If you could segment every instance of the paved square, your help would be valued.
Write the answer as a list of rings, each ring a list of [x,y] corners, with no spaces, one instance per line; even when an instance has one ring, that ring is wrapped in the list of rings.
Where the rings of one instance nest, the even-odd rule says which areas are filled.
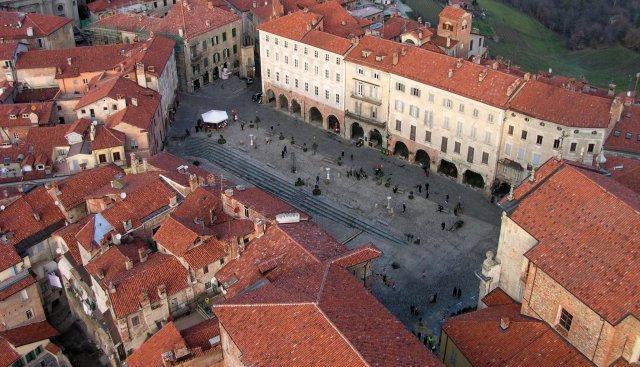
[[[251,102],[251,95],[260,89],[259,81],[248,89],[240,79],[219,80],[192,95],[181,95],[178,113],[170,134],[169,151],[189,159],[201,161],[206,169],[228,171],[226,177],[262,187],[307,210],[319,224],[341,241],[351,240],[346,245],[351,247],[366,242],[374,242],[385,254],[375,263],[377,276],[372,290],[381,302],[414,332],[439,334],[441,319],[462,308],[477,305],[478,280],[473,273],[480,267],[486,251],[497,246],[500,210],[479,192],[434,173],[427,178],[418,166],[393,157],[385,157],[377,150],[366,147],[357,147],[352,143],[272,108]],[[209,137],[204,133],[195,133],[194,126],[201,113],[212,109],[239,110],[239,120]],[[439,203],[451,211],[459,200],[465,209],[463,216],[436,212]],[[347,178],[347,170],[361,168],[367,173],[368,179]],[[410,305],[416,305],[421,311],[425,328],[419,327],[417,317],[410,314]],[[374,169],[379,163],[383,166],[384,176],[380,183],[374,181]],[[464,221],[463,227],[453,232],[441,229],[441,222],[449,228],[458,220]],[[309,196],[318,177],[321,197]],[[451,296],[454,287],[462,288],[462,297],[458,300]],[[300,177],[307,185],[296,188],[293,184]],[[425,198],[424,183],[429,183],[430,199]],[[392,215],[387,209],[387,195],[391,197]],[[249,126],[257,117],[261,120],[258,127]],[[185,129],[190,129],[190,136],[183,140],[177,138],[185,136]],[[227,144],[216,143],[221,133]],[[437,291],[437,303],[428,302]],[[336,163],[344,151],[343,165]],[[315,155],[311,147],[315,141],[318,147]],[[413,241],[406,241],[406,233],[413,236]],[[386,274],[388,286],[383,283],[382,274]],[[390,186],[386,187],[383,182],[390,178]],[[395,269],[390,265],[395,262],[401,267]],[[288,151],[283,159],[282,153],[284,146]],[[394,195],[392,188],[397,185],[399,190]],[[331,178],[326,183],[327,167]],[[409,198],[409,191],[414,191],[414,199]],[[445,195],[449,195],[449,203],[445,203]],[[415,187],[422,185],[422,193]],[[291,172],[294,164],[297,172]],[[279,140],[281,132],[285,139]]]

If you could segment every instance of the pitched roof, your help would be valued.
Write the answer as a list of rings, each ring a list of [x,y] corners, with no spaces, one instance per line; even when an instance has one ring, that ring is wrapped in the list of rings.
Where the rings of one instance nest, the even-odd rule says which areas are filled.
[[[123,174],[124,171],[119,167],[110,163],[109,165],[97,167],[89,170],[83,171],[57,184],[61,194],[57,196],[57,200],[68,210],[84,202],[86,198],[96,190],[108,184],[118,176]]]
[[[348,39],[337,36],[329,33],[323,32],[314,29],[309,32],[303,37],[302,42],[311,46],[315,47],[337,54],[343,55],[351,48],[352,44]]]
[[[323,24],[323,31],[345,38],[356,37],[364,35],[364,32],[358,18],[353,16],[342,6],[335,0],[328,0],[310,7],[310,11],[314,13],[322,16]]]
[[[175,219],[170,215],[164,220],[158,230],[153,237],[157,243],[168,250],[173,254],[177,256],[183,256],[194,244],[199,235],[179,221]]]
[[[640,194],[640,159],[634,159],[617,156],[611,156],[606,158],[607,160],[604,167],[612,176],[613,179],[637,193]]]
[[[0,43],[0,60],[13,60],[14,57],[16,53],[19,43],[17,42],[2,42],[4,43]]]
[[[268,22],[260,24],[257,28],[262,31],[277,35],[286,38],[297,41],[299,41],[311,30],[306,27],[314,27],[322,19],[321,15],[310,12],[302,11],[298,11]]]
[[[391,40],[405,33],[417,29],[422,25],[416,21],[411,19],[398,16],[393,16],[384,22],[383,26],[380,32],[383,38]]]
[[[0,290],[0,301],[3,301],[20,291],[36,283],[35,278],[31,275],[27,275],[26,277],[4,289]]]
[[[9,245],[17,247],[19,253],[24,250],[22,243],[24,240],[24,246],[29,247],[47,238],[50,232],[64,225],[64,218],[59,209],[55,206],[54,201],[48,194],[44,187],[37,187],[5,208],[0,214],[0,228],[6,233],[12,233],[11,237],[4,241],[2,245]]]
[[[311,219],[309,215],[270,194],[256,187],[251,187],[243,190],[234,190],[233,198],[245,206],[259,213],[266,218],[270,220],[275,220],[276,215],[283,213],[299,213],[301,220]]]
[[[519,314],[521,304],[513,303],[512,304],[491,306],[484,309],[447,319],[443,326],[443,330],[470,363],[475,366],[500,367],[524,367],[528,366],[551,367],[565,366],[567,367],[594,366],[590,361],[545,323],[539,320]],[[510,324],[506,330],[501,329],[501,318],[508,318]]]
[[[468,14],[466,11],[458,6],[445,6],[441,12],[439,13],[439,17],[442,18],[461,18]]]
[[[501,288],[497,287],[482,298],[482,302],[486,305],[490,307],[492,306],[505,305],[516,303],[513,299],[504,292]]]
[[[215,177],[215,181],[218,186],[220,185],[220,178],[212,173],[192,164],[185,160],[163,151],[147,159],[150,170],[156,170],[163,171],[161,174],[171,180],[184,187],[189,187],[189,175],[194,174],[204,180],[210,176]],[[187,166],[186,171],[179,171],[177,168]]]
[[[126,359],[127,367],[159,367],[163,365],[162,353],[168,352],[186,346],[185,341],[176,327],[174,323],[171,321],[165,325],[156,333],[147,340]]]
[[[184,259],[192,269],[200,269],[221,259],[227,255],[227,246],[214,237],[210,237],[201,244],[194,247],[185,252],[183,256]]]
[[[609,125],[610,117],[611,99],[573,91],[534,80],[529,80],[513,98],[509,104],[512,110],[543,120],[552,122],[562,125],[573,127],[598,128],[605,128]]]
[[[372,260],[381,256],[382,252],[378,248],[372,244],[365,244],[365,245],[358,247],[341,254],[336,258],[332,260],[332,262],[339,265],[344,268],[346,268],[360,264],[366,261]]]
[[[640,266],[637,239],[640,234],[640,195],[612,179],[592,169],[565,162],[552,162],[555,168],[543,176],[536,175],[537,186],[529,185],[515,189],[519,199],[511,203],[511,219],[538,240],[538,244],[524,254],[528,259],[568,291],[610,323],[615,325],[630,314],[640,319],[640,294],[635,288],[640,282],[640,273],[632,270]],[[591,274],[587,278],[580,274]]]
[[[18,361],[22,357],[11,345],[8,341],[1,337],[0,338],[0,367],[8,367],[12,366],[14,362]]]
[[[59,332],[50,324],[46,321],[33,323],[0,332],[0,336],[10,342],[14,347],[18,347],[51,338],[59,334]]]
[[[26,103],[4,104],[0,104],[0,127],[33,126],[44,125],[49,124],[52,120],[53,102],[42,102],[38,103]],[[35,122],[32,122],[29,115],[33,112],[36,116]],[[14,118],[10,118],[13,114]]]
[[[120,30],[153,32],[157,34],[179,36],[181,29],[183,33],[182,39],[188,40],[203,34],[214,30],[240,19],[237,15],[213,5],[209,6],[208,0],[178,0],[176,4],[171,8],[166,16],[162,18],[119,13],[103,18],[94,23],[92,27],[101,27],[112,28]]]
[[[59,91],[59,87],[53,87],[49,88],[27,89],[23,89],[17,93],[17,94],[14,98],[14,103],[24,103],[43,102],[47,102],[55,98],[55,97]]]
[[[72,21],[70,18],[34,13],[10,12],[4,11],[0,13],[0,37],[9,40],[14,40],[44,37],[51,35],[54,32]],[[28,29],[32,29],[33,35],[28,37]]]
[[[640,155],[640,105],[638,105],[625,107],[620,119],[615,125],[605,141],[605,149],[635,154]]]
[[[34,147],[34,152],[40,152],[46,155],[49,160],[53,160],[54,154],[54,149],[58,147],[64,147],[69,146],[67,139],[65,137],[68,126],[64,125],[54,125],[56,126],[42,127],[31,127],[28,131],[25,140],[25,145]]]
[[[214,311],[223,326],[242,353],[242,362],[246,365],[257,363],[267,365],[290,366],[312,365],[331,366],[339,365],[352,366],[439,366],[443,365],[414,337],[350,273],[336,265],[317,263],[285,275],[276,282],[252,289],[224,304],[214,305]]]

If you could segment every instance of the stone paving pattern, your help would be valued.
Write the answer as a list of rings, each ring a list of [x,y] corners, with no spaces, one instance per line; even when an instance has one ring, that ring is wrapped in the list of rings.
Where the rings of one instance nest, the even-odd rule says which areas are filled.
[[[374,242],[385,254],[375,263],[377,276],[372,289],[377,298],[412,331],[438,335],[442,319],[460,308],[477,305],[478,280],[473,273],[479,268],[487,250],[496,248],[499,234],[500,210],[486,199],[480,191],[456,183],[433,172],[427,178],[418,166],[394,157],[385,157],[377,150],[367,147],[357,147],[352,143],[272,108],[251,101],[251,95],[260,90],[259,80],[248,88],[237,77],[224,81],[220,80],[190,95],[180,95],[180,106],[170,134],[168,151],[181,156],[194,137],[209,139],[208,144],[216,144],[221,133],[228,142],[223,146],[258,160],[293,182],[299,177],[309,184],[300,189],[311,191],[318,175],[323,198],[332,200],[347,212],[400,234],[412,233],[414,240],[420,238],[419,246],[409,241],[404,245],[390,243],[363,232],[346,244],[351,247],[367,242]],[[226,110],[231,117],[231,109],[239,109],[239,120],[209,137],[204,133],[195,133],[194,126],[201,113],[212,109]],[[316,221],[339,240],[349,239],[360,232],[321,216],[311,213]],[[379,164],[383,165],[384,179],[391,178],[391,188],[373,181],[373,170]],[[364,168],[369,179],[359,181],[346,175],[349,168]],[[454,232],[440,230],[444,221],[448,228],[458,219],[464,220],[464,227]],[[418,326],[418,317],[410,314],[410,305],[416,305],[421,310],[425,328]],[[457,218],[451,213],[454,205],[460,200],[464,207],[464,214]],[[425,189],[420,194],[415,185],[430,183],[430,198],[425,200]],[[205,162],[201,158],[185,157],[202,161],[204,168],[219,171],[216,162]],[[454,286],[462,289],[462,298],[456,299],[451,297]],[[389,214],[386,208],[387,196],[391,196],[393,214]],[[296,173],[291,172],[291,152],[295,152]],[[249,121],[255,121],[257,115],[261,121],[258,128],[249,128]],[[239,183],[245,183],[243,179],[230,174],[224,175]],[[437,213],[438,204],[446,207],[450,213]],[[325,183],[326,167],[330,168],[331,179]],[[343,166],[335,163],[344,150]],[[436,291],[438,295],[436,304],[428,303]],[[313,154],[311,147],[314,141],[318,144],[317,154]],[[253,135],[257,148],[251,147],[249,134]],[[283,160],[280,153],[286,145],[288,153]],[[381,275],[386,273],[389,285],[383,284]],[[186,129],[190,130],[190,136],[182,141]],[[415,199],[408,199],[408,193],[414,191]],[[400,265],[399,269],[392,269],[393,261]],[[284,141],[277,139],[281,131],[285,137]],[[398,193],[391,192],[394,185],[399,187]],[[300,147],[305,143],[308,148],[306,153]],[[266,137],[271,137],[271,144],[266,144]],[[403,202],[408,209],[402,214]],[[445,204],[447,193],[451,199]],[[296,144],[290,144],[293,136]]]

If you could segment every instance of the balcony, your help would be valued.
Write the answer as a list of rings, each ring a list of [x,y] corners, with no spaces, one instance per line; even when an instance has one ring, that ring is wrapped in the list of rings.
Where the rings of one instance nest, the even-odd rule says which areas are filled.
[[[362,95],[360,95],[354,92],[352,92],[351,95],[352,98],[366,102],[377,106],[381,106],[382,105],[382,101],[377,99],[375,99]]]
[[[345,111],[345,116],[355,119],[367,124],[382,128],[386,127],[386,122],[382,121],[379,121],[373,118],[364,116],[360,114],[355,113],[348,110]]]

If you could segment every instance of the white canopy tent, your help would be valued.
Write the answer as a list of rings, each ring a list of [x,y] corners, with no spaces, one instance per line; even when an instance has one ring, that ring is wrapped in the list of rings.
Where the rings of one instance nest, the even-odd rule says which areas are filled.
[[[225,123],[228,119],[228,115],[226,111],[216,110],[211,110],[207,112],[202,114],[202,119],[205,124],[219,125],[220,124]]]

